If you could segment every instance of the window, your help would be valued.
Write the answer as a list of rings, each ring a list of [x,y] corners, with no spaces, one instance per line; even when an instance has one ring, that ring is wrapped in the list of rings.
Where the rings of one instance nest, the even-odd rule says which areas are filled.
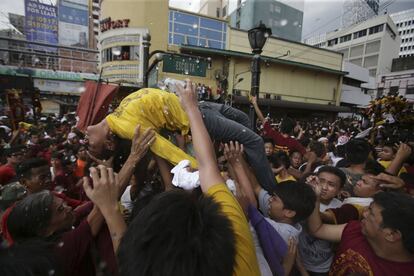
[[[369,54],[379,52],[380,48],[380,40],[376,40],[378,41],[371,42],[366,44],[365,54]]]
[[[354,65],[362,66],[362,58],[359,58],[350,60],[349,59],[350,63],[356,64]]]
[[[281,7],[275,4],[274,7],[274,12],[279,13],[281,12]]]
[[[350,34],[340,37],[340,43],[347,42],[345,41],[350,41],[352,37],[351,34]]]
[[[376,71],[378,70],[374,69],[370,69],[369,72],[369,76],[374,77],[376,76]]]
[[[384,89],[382,88],[378,88],[377,97],[379,97],[383,96],[383,93]]]
[[[369,28],[369,33],[370,35],[373,34],[380,32],[384,31],[383,30],[383,26],[385,25],[382,24]]]
[[[399,86],[392,86],[391,85],[389,94],[392,95],[396,95],[398,94]]]
[[[350,53],[350,57],[355,57],[362,56],[363,54],[364,49],[364,45],[360,45],[352,47]]]
[[[356,39],[367,35],[367,30],[365,29],[354,33],[353,36],[354,39]]]
[[[400,42],[404,43],[405,41],[405,39],[401,39],[403,40]]]
[[[220,8],[217,8],[216,11],[216,17],[218,17],[219,19],[220,15]]]
[[[414,85],[411,85],[407,86],[406,90],[406,94],[414,94]]]
[[[411,25],[411,21],[408,21],[408,25]]]
[[[402,33],[401,32],[400,30],[399,33],[400,37]]]
[[[413,39],[411,36],[409,39],[410,42],[414,40]]]
[[[403,51],[403,47],[402,48],[401,46],[400,51]]]
[[[365,57],[364,62],[364,66],[365,68],[377,66],[378,62],[378,55],[373,55],[375,56],[371,56]]]
[[[338,44],[338,38],[334,38],[336,39],[332,39],[328,41],[328,46],[333,46],[337,44]]]

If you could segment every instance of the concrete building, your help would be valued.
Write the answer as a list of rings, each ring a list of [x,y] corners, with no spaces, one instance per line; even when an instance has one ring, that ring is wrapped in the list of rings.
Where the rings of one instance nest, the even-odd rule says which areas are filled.
[[[200,3],[200,8],[198,13],[204,15],[211,17],[214,17],[224,19],[229,15],[229,0],[201,0]]]
[[[384,15],[375,17],[363,22],[350,27],[326,34],[326,42],[320,41],[314,46],[319,46],[340,52],[344,55],[344,60],[365,68],[369,69],[369,75],[373,77],[382,74],[390,72],[391,70],[392,59],[398,57],[400,42],[400,38],[398,34],[397,28],[391,18],[387,15]],[[305,42],[312,43],[311,38]]]
[[[410,100],[414,100],[414,56],[410,56],[408,57],[404,57],[393,60],[392,73],[382,74],[377,77],[378,95],[379,96],[390,94],[395,95],[402,95]]]
[[[365,83],[368,84],[370,80],[369,73],[368,69],[361,67],[349,62],[344,62],[343,67],[344,72],[345,71],[349,73],[344,76],[343,80],[341,97],[340,101],[342,106],[348,106],[354,108],[361,106],[367,106],[371,100],[376,96],[374,91],[363,87]]]
[[[399,56],[402,57],[410,56],[414,56],[414,8],[409,10],[403,11],[396,13],[390,14],[391,19],[392,18],[398,29],[398,32],[401,38],[401,43],[399,52]]]
[[[303,18],[303,5],[304,1],[282,1],[260,0],[247,0],[241,4],[230,14],[230,24],[232,28],[247,30],[257,26],[260,22],[264,23],[267,27],[271,28],[273,36],[300,42],[301,41]],[[293,3],[296,6],[292,6]]]
[[[346,28],[356,24],[360,23],[378,15],[379,7],[379,0],[345,0],[343,5],[342,28]]]
[[[99,30],[99,22],[100,8],[100,4],[101,0],[89,0],[89,47],[93,49],[97,49]]]

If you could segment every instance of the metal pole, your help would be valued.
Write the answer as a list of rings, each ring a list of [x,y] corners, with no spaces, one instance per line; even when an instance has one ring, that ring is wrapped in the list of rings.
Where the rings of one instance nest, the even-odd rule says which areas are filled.
[[[251,70],[252,74],[251,81],[251,88],[250,95],[252,96],[256,96],[258,102],[259,98],[260,77],[261,70],[260,72],[260,55],[256,53],[253,57],[251,65]],[[251,124],[251,128],[254,132],[256,129],[256,114],[254,108],[252,104],[250,104],[249,111],[249,116]]]
[[[143,87],[148,87],[148,75],[147,73],[149,65],[149,57],[150,59],[149,53],[151,37],[150,34],[147,33],[147,34],[143,36],[143,65],[142,69],[143,75]]]

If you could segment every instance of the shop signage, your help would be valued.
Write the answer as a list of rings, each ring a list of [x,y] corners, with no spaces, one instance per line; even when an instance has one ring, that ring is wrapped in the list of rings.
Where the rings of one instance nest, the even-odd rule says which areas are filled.
[[[34,79],[34,87],[38,88],[40,91],[44,92],[63,93],[80,95],[83,91],[84,83],[82,82],[60,81],[56,80],[40,79]]]
[[[31,76],[32,78],[49,79],[61,80],[72,81],[83,81],[86,79],[97,80],[98,76],[94,74],[86,73],[79,73],[64,71],[58,71],[43,69],[21,68],[13,66],[0,66],[0,75],[17,75],[21,74]]]
[[[163,60],[163,72],[167,72],[171,73],[203,77],[207,76],[206,75],[207,62],[205,60],[194,58],[189,57],[171,56],[165,56]]]
[[[130,19],[111,20],[111,16],[100,21],[100,26],[101,32],[104,32],[111,29],[124,28],[128,28],[130,20]]]

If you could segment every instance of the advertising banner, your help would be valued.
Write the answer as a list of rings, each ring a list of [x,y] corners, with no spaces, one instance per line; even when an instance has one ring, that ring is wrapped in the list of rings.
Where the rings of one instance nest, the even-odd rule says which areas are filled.
[[[40,3],[36,0],[25,0],[25,28],[26,38],[28,41],[39,42],[56,45],[58,42],[58,23],[57,10],[55,6]],[[51,47],[46,47],[38,45],[32,45],[31,48],[37,50],[45,50],[54,52],[58,49]]]
[[[82,47],[88,47],[89,25],[89,13],[87,3],[84,5],[78,5],[83,1],[79,0],[75,3],[67,1],[60,1],[59,8],[59,43],[63,45],[69,46]]]

